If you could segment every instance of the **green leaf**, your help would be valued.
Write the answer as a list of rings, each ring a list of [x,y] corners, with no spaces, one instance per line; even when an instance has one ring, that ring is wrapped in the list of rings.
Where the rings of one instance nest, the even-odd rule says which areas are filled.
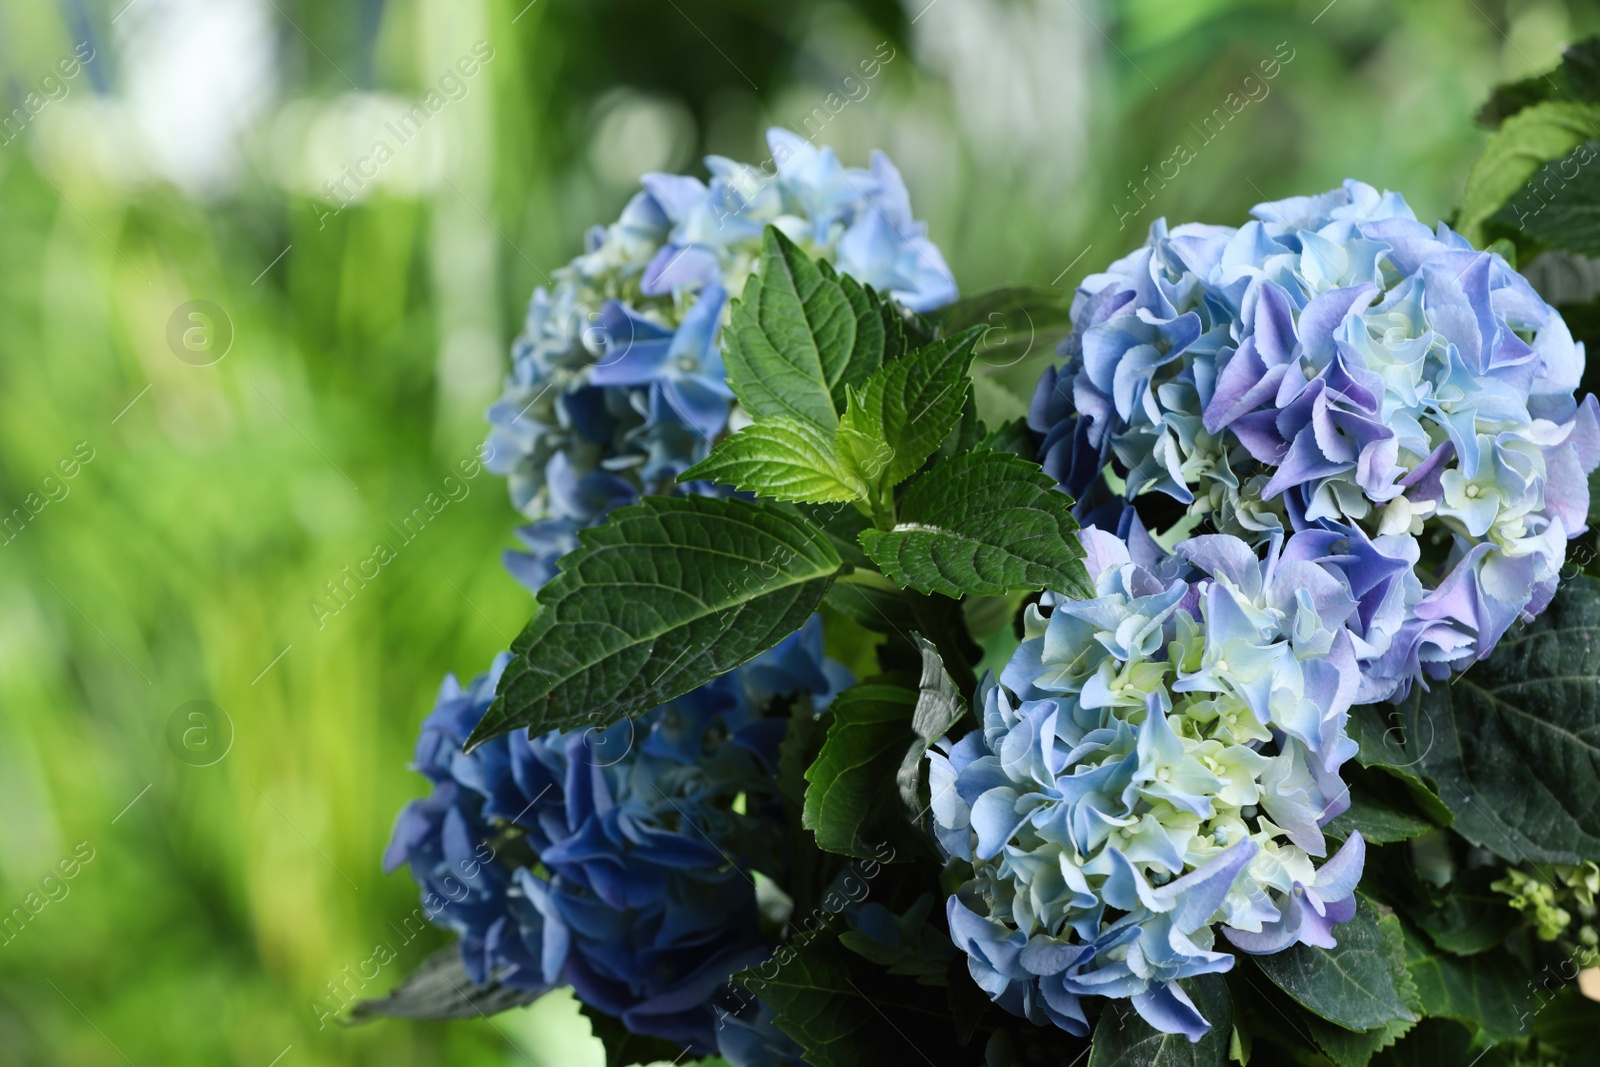
[[[881,363],[885,339],[884,320],[866,291],[843,285],[829,266],[814,261],[773,226],[765,230],[759,273],[750,279],[741,299],[735,303],[724,338],[728,383],[746,411],[757,419],[787,415],[833,432],[846,386],[864,381]]]
[[[908,595],[897,589],[883,589],[850,581],[834,583],[827,593],[825,603],[862,626],[877,633],[902,635],[908,638],[916,631],[918,621]]]
[[[772,962],[734,974],[733,981],[762,999],[775,1012],[775,1025],[801,1045],[806,1063],[814,1067],[884,1067],[888,1064],[948,1063],[958,1050],[944,990],[887,975],[840,948],[836,940],[824,931],[802,942],[780,947]],[[982,1054],[971,1049],[956,1061],[977,1062]]]
[[[1444,1065],[1471,1065],[1473,1061],[1468,1051],[1472,1043],[1472,1033],[1454,1021],[1440,1019],[1423,1019],[1397,1044],[1379,1055],[1373,1062],[1374,1067],[1440,1067]]]
[[[1418,769],[1419,757],[1408,750],[1408,737],[1402,715],[1393,707],[1386,705],[1359,705],[1353,708],[1346,728],[1359,747],[1356,759],[1362,766],[1379,770],[1403,783],[1421,811],[1440,826],[1450,826],[1454,820],[1454,813],[1440,800],[1434,787],[1424,779]],[[1430,729],[1425,744],[1431,745],[1432,734]]]
[[[537,612],[512,647],[515,654],[500,680],[497,698],[467,743],[469,748],[516,728],[540,732],[635,717],[746,662],[800,627],[817,607],[842,562],[823,532],[777,505],[693,496],[684,498],[647,497],[641,504],[615,511],[604,524],[580,533],[580,547],[562,560],[560,573],[539,592]]]
[[[1405,943],[1407,966],[1417,991],[1422,1011],[1428,1016],[1455,1019],[1474,1029],[1480,1029],[1492,1041],[1499,1041],[1527,1033],[1526,1023],[1534,1008],[1534,998],[1527,968],[1508,954],[1500,952],[1461,957],[1442,952],[1417,933],[1407,930]]]
[[[837,456],[833,437],[813,424],[783,415],[765,418],[718,442],[707,458],[680,474],[679,481],[710,480],[770,499],[801,503],[849,502],[867,497],[867,487]]]
[[[872,527],[870,520],[854,506],[838,503],[818,505],[797,504],[793,510],[810,523],[821,529],[846,565],[857,568],[872,569],[871,562],[859,545],[859,533]]]
[[[466,973],[459,944],[452,944],[430,956],[389,995],[380,999],[358,1001],[350,1011],[351,1023],[363,1023],[381,1017],[436,1020],[478,1018],[532,1003],[543,993],[515,989],[494,983],[484,986],[475,985]]]
[[[1155,1030],[1135,1012],[1128,1001],[1119,999],[1107,1000],[1095,1032],[1087,1067],[1222,1067],[1227,1062],[1233,1023],[1232,1003],[1227,984],[1221,975],[1207,974],[1179,983],[1212,1028],[1197,1042],[1192,1043],[1182,1034],[1167,1034]]]
[[[879,859],[884,843],[895,846],[897,853],[906,851],[909,828],[890,791],[912,736],[911,723],[918,696],[916,691],[881,676],[846,689],[831,703],[832,724],[817,759],[807,771],[803,826],[815,833],[817,846],[823,850],[862,859]]]
[[[1591,36],[1567,48],[1564,53],[1562,62],[1553,70],[1515,82],[1498,86],[1476,117],[1480,123],[1491,128],[1497,127],[1506,119],[1529,106],[1549,100],[1600,103],[1600,38]]]
[[[1458,873],[1441,895],[1428,906],[1408,909],[1408,914],[1437,947],[1451,954],[1465,956],[1489,951],[1500,946],[1513,929],[1521,924],[1521,916],[1510,907],[1507,895],[1491,890],[1490,885],[1503,875],[1503,867],[1474,867]]]
[[[1391,912],[1380,916],[1362,899],[1353,919],[1335,928],[1336,948],[1326,949],[1300,944],[1273,955],[1252,957],[1254,963],[1271,981],[1306,1009],[1348,1030],[1363,1031],[1386,1027],[1396,1021],[1414,1021],[1418,1016],[1407,1003],[1415,996],[1407,977],[1404,935],[1398,919]]]
[[[1027,426],[1026,419],[1020,417],[1004,423],[990,433],[979,443],[978,448],[1013,453],[1030,462],[1036,461],[1037,457],[1036,444],[1033,432]]]
[[[1325,833],[1340,840],[1347,839],[1352,831],[1359,831],[1368,844],[1383,844],[1404,841],[1435,829],[1434,824],[1413,811],[1404,798],[1404,787],[1382,775],[1367,771],[1354,774],[1346,773],[1350,796],[1350,808],[1323,827]]]
[[[635,1034],[619,1019],[586,1004],[580,1004],[580,1012],[589,1020],[592,1036],[604,1046],[606,1067],[633,1067],[640,1064],[653,1064],[664,1061],[674,1063],[681,1061],[684,1051],[682,1046],[661,1038]]]
[[[842,425],[873,440],[885,441],[894,452],[882,477],[886,486],[896,485],[917,471],[939,446],[959,420],[968,394],[968,368],[982,328],[974,328],[954,337],[935,341],[879,369],[859,392],[851,392]]]
[[[1523,233],[1543,244],[1587,256],[1600,254],[1600,175],[1593,164],[1600,155],[1600,144],[1591,139],[1579,144],[1571,153],[1540,168],[1490,219],[1495,226]]]
[[[925,638],[919,637],[918,643],[922,658],[922,667],[911,725],[916,738],[907,750],[896,774],[896,783],[902,803],[913,825],[918,825],[931,805],[922,775],[927,750],[967,713],[967,703],[951,679],[935,646]]]
[[[1579,144],[1600,132],[1596,122],[1600,109],[1584,104],[1553,101],[1534,105],[1509,118],[1493,136],[1468,176],[1456,222],[1456,230],[1479,247],[1484,243],[1483,224],[1524,186],[1545,162],[1562,158]]]
[[[1455,815],[1454,830],[1509,861],[1576,863],[1600,857],[1600,660],[1600,581],[1579,575],[1564,582],[1546,611],[1536,621],[1506,633],[1491,656],[1447,685],[1434,684],[1426,693],[1418,686],[1397,709],[1399,730],[1391,736],[1420,773],[1430,778]]]
[[[1315,1042],[1337,1067],[1365,1067],[1377,1053],[1391,1046],[1417,1024],[1414,1020],[1406,1019],[1393,1020],[1386,1026],[1360,1032],[1355,1032],[1333,1024],[1313,1015],[1307,1015],[1306,1024]]]
[[[1005,452],[977,451],[942,462],[911,486],[903,499],[896,526],[889,531],[867,530],[861,536],[863,547],[884,572],[904,587],[956,597],[1049,589],[1080,598],[1093,597],[1071,511],[1072,499],[1056,491],[1053,482],[1038,466]]]

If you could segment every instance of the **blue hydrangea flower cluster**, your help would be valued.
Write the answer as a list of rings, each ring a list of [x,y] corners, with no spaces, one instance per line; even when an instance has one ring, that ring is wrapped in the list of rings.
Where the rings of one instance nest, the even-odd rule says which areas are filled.
[[[433,792],[402,811],[385,858],[386,870],[409,864],[435,922],[458,933],[467,973],[475,983],[493,981],[535,993],[569,983],[583,1002],[620,1018],[632,1031],[671,1039],[702,1055],[718,1051],[717,1000],[732,972],[763,961],[774,948],[760,921],[755,877],[784,878],[785,822],[775,792],[776,756],[788,719],[774,707],[777,697],[811,694],[822,704],[850,681],[848,673],[822,655],[820,621],[815,620],[756,660],[630,723],[528,737],[523,731],[502,736],[464,755],[461,746],[488,708],[509,653],[465,688],[448,678],[418,740],[415,767],[433,782]]]
[[[590,230],[584,253],[556,272],[552,286],[535,290],[503,395],[490,409],[489,468],[509,478],[513,502],[532,522],[518,531],[529,552],[508,554],[507,565],[524,584],[536,590],[552,577],[556,559],[577,546],[576,532],[641,494],[675,491],[677,474],[707,456],[711,443],[728,425],[733,401],[718,348],[719,327],[758,261],[763,229],[774,224],[808,252],[917,311],[929,311],[955,299],[956,287],[942,255],[913,216],[905,184],[888,157],[874,152],[869,169],[845,168],[830,148],[819,148],[788,130],[775,128],[767,135],[773,158],[762,168],[709,156],[710,184],[691,177],[650,173],[615,224]],[[710,493],[710,485],[682,487]]]
[[[1349,180],[1331,193],[1258,205],[1243,227],[1153,224],[1147,245],[1083,282],[1074,302],[1075,331],[1061,350],[1067,361],[1042,379],[1030,415],[1047,470],[1080,502],[1080,519],[1128,532],[1127,503],[1155,492],[1172,499],[1183,516],[1157,537],[1168,545],[1192,531],[1210,529],[1260,544],[1280,531],[1315,531],[1324,539],[1326,564],[1344,573],[1360,604],[1349,628],[1364,661],[1361,702],[1398,698],[1418,677],[1442,678],[1486,656],[1514,620],[1541,612],[1555,589],[1569,539],[1584,531],[1589,505],[1587,475],[1600,464],[1600,408],[1592,396],[1575,401],[1585,356],[1559,315],[1497,254],[1478,251],[1442,223],[1433,231],[1419,222],[1401,197]]]
[[[1152,1027],[1198,1040],[1210,1027],[1177,981],[1232,968],[1235,957],[1216,941],[1217,928],[1236,949],[1264,955],[1299,943],[1331,947],[1334,926],[1353,916],[1365,845],[1354,833],[1330,860],[1321,827],[1350,805],[1338,770],[1357,748],[1343,731],[1359,673],[1359,644],[1349,628],[1360,612],[1357,595],[1313,533],[1273,539],[1264,561],[1238,537],[1208,534],[1177,544],[1174,557],[1138,563],[1124,540],[1091,528],[1080,535],[1098,596],[1082,601],[1050,597],[1026,614],[1026,639],[995,682],[985,679],[981,725],[953,744],[943,740],[929,756],[934,830],[945,852],[971,864],[973,876],[948,902],[949,929],[977,984],[1003,1007],[1034,1022],[1088,1035],[1085,996],[1126,998]]]

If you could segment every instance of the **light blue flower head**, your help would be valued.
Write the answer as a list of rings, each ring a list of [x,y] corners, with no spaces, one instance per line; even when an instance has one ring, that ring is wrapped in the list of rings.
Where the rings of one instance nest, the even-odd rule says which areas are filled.
[[[1155,491],[1179,503],[1184,517],[1157,537],[1167,544],[1202,526],[1262,544],[1277,531],[1316,531],[1322,536],[1320,562],[1344,571],[1360,605],[1350,629],[1368,666],[1361,689],[1362,702],[1396,698],[1419,676],[1443,677],[1484,657],[1516,617],[1532,618],[1552,596],[1569,539],[1584,531],[1588,510],[1587,474],[1600,465],[1600,408],[1592,397],[1574,400],[1585,358],[1560,316],[1497,254],[1478,251],[1444,225],[1424,227],[1398,195],[1352,181],[1329,193],[1258,205],[1243,228],[1154,223],[1147,245],[1085,281],[1074,302],[1075,331],[1061,350],[1067,362],[1041,380],[1029,422],[1041,436],[1045,466],[1080,502],[1080,518],[1117,529],[1120,508]]]
[[[830,148],[819,148],[785,129],[768,133],[772,157],[762,168],[709,156],[710,183],[688,176],[649,174],[616,223],[590,231],[584,253],[554,273],[553,283],[533,294],[503,395],[489,410],[488,468],[508,477],[513,503],[532,523],[518,532],[530,552],[508,554],[507,565],[528,587],[538,589],[579,530],[642,493],[715,490],[705,485],[677,486],[676,475],[708,454],[712,441],[727,428],[733,401],[718,346],[719,329],[758,262],[763,228],[773,224],[809,252],[916,311],[934,310],[956,298],[954,280],[940,252],[913,215],[904,183],[888,157],[874,152],[869,169],[845,168]]]
[[[1196,1040],[1210,1027],[1176,982],[1231,968],[1234,956],[1218,947],[1216,929],[1246,952],[1275,952],[1295,943],[1331,945],[1331,927],[1351,917],[1365,846],[1357,834],[1319,869],[1312,859],[1328,854],[1321,827],[1350,805],[1337,771],[1356,749],[1343,730],[1361,667],[1348,629],[1357,601],[1340,571],[1311,559],[1296,537],[1273,543],[1264,562],[1237,537],[1209,534],[1176,546],[1193,580],[1165,576],[1137,564],[1121,539],[1091,528],[1080,535],[1098,596],[1088,601],[1046,598],[1047,611],[1029,608],[1025,640],[995,683],[984,684],[982,727],[929,753],[933,828],[947,854],[971,864],[973,876],[948,903],[949,928],[977,983],[1000,1005],[1035,1022],[1087,1035],[1086,996],[1127,998],[1152,1027]]]

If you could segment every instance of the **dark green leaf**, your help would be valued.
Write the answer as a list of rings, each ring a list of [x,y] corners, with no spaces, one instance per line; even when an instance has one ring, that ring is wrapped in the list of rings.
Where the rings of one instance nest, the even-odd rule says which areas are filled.
[[[888,1065],[975,1063],[974,1050],[960,1051],[951,1028],[945,991],[887,975],[843,950],[825,930],[801,943],[781,947],[772,962],[735,974],[733,981],[760,998],[774,1009],[776,1026],[800,1044],[810,1067],[884,1067]]]
[[[1589,139],[1565,155],[1540,167],[1490,220],[1509,232],[1524,234],[1545,245],[1586,256],[1600,254],[1600,176],[1593,164],[1600,155],[1600,143]]]
[[[934,645],[925,638],[918,638],[922,659],[922,670],[911,726],[916,738],[906,752],[896,775],[896,783],[902,803],[913,825],[918,825],[930,806],[922,774],[926,754],[931,745],[944,736],[967,711],[966,701],[950,678]]]
[[[1503,951],[1461,958],[1439,950],[1418,934],[1407,929],[1405,946],[1408,966],[1423,1012],[1428,1016],[1455,1019],[1472,1028],[1481,1028],[1491,1041],[1499,1041],[1527,1033],[1527,1023],[1535,1004],[1528,969]]]
[[[1094,595],[1083,564],[1069,497],[1056,491],[1052,480],[1037,466],[1006,452],[980,451],[945,460],[912,485],[901,504],[897,524],[889,531],[867,530],[862,535],[863,546],[884,572],[903,586],[953,597],[1048,589],[1082,598]]]
[[[1600,581],[1580,575],[1563,583],[1547,610],[1536,621],[1506,633],[1491,656],[1447,685],[1436,684],[1425,693],[1418,686],[1399,708],[1399,730],[1390,736],[1420,772],[1430,778],[1455,814],[1454,830],[1509,861],[1575,863],[1600,857],[1600,659]]]
[[[623,1021],[582,1003],[579,1010],[589,1020],[592,1036],[601,1042],[605,1050],[606,1067],[633,1067],[640,1064],[652,1064],[663,1061],[677,1063],[683,1056],[683,1047],[664,1039],[636,1034],[627,1029]]]
[[[1397,918],[1392,914],[1380,915],[1363,899],[1353,919],[1335,928],[1336,948],[1326,949],[1298,944],[1283,952],[1252,958],[1257,967],[1283,991],[1308,1010],[1337,1025],[1357,1032],[1386,1027],[1397,1020],[1414,1021],[1417,1015],[1408,1004],[1414,997],[1406,975],[1404,934]]]
[[[734,487],[769,499],[802,503],[849,502],[867,497],[867,487],[838,457],[833,436],[808,422],[785,416],[767,417],[718,442],[706,459],[683,472],[679,480],[707,480]]]
[[[1402,785],[1374,771],[1359,771],[1345,774],[1349,789],[1350,808],[1324,827],[1324,832],[1337,839],[1346,839],[1352,831],[1359,831],[1368,844],[1384,844],[1406,840],[1434,829],[1435,825],[1414,811]]]
[[[900,590],[884,589],[851,581],[836,582],[829,590],[824,602],[864,627],[878,633],[892,633],[909,637],[916,631],[917,621],[909,596]]]
[[[1420,747],[1414,743],[1409,745],[1403,716],[1391,705],[1358,705],[1352,709],[1347,729],[1350,735],[1360,745],[1356,759],[1363,767],[1378,769],[1405,784],[1413,801],[1424,814],[1441,826],[1450,826],[1455,814],[1439,798],[1433,786],[1422,777],[1418,769],[1419,757],[1411,750],[1421,751],[1431,744],[1432,734],[1430,729]]]
[[[360,1023],[381,1017],[436,1020],[478,1018],[532,1003],[542,994],[508,987],[493,983],[486,986],[475,985],[466,973],[459,944],[452,944],[430,956],[389,995],[380,999],[356,1002],[350,1013],[350,1022]]]
[[[979,448],[1013,453],[1030,462],[1034,462],[1037,457],[1035,437],[1032,431],[1027,426],[1025,418],[1016,418],[1003,424],[989,434],[978,446]]]
[[[842,425],[873,440],[885,441],[894,452],[883,476],[886,485],[894,486],[917,471],[939,446],[959,419],[968,395],[968,368],[981,330],[973,329],[952,338],[938,340],[880,368],[849,400]]]
[[[832,433],[847,385],[864,380],[882,359],[883,323],[877,313],[861,314],[831,269],[814,261],[773,226],[764,233],[760,273],[750,279],[741,299],[735,304],[724,338],[728,383],[746,411],[757,418],[785,415],[812,423]]]
[[[1313,1015],[1306,1015],[1305,1021],[1314,1041],[1337,1067],[1365,1067],[1376,1054],[1392,1045],[1415,1025],[1415,1020],[1395,1020],[1386,1026],[1363,1032],[1355,1032],[1333,1024]]]
[[[1456,221],[1456,230],[1479,247],[1484,243],[1483,224],[1524,187],[1546,162],[1563,158],[1579,144],[1600,132],[1596,122],[1600,110],[1588,105],[1553,101],[1534,105],[1509,118],[1493,136],[1468,175]]]
[[[1504,875],[1502,867],[1494,866],[1473,868],[1459,873],[1430,906],[1408,909],[1408,914],[1438,948],[1456,955],[1471,955],[1497,948],[1521,921],[1521,916],[1509,906],[1508,896],[1490,889],[1490,884]]]
[[[1496,128],[1507,118],[1532,105],[1550,100],[1562,100],[1575,102],[1600,103],[1600,38],[1589,37],[1572,45],[1565,50],[1562,62],[1553,70],[1515,82],[1498,86],[1478,114],[1478,121],[1487,127]]]
[[[893,797],[894,778],[913,736],[911,726],[918,695],[914,689],[880,678],[867,680],[842,692],[830,707],[833,720],[818,757],[805,774],[810,785],[806,792],[803,825],[815,833],[818,848],[862,859],[879,859],[884,843],[905,851],[909,828]]]
[[[859,545],[859,532],[872,527],[868,517],[855,507],[847,504],[834,503],[817,505],[800,504],[795,506],[795,511],[823,531],[845,565],[872,570],[872,563]]]
[[[1473,1062],[1468,1050],[1472,1043],[1472,1032],[1453,1021],[1441,1019],[1423,1019],[1396,1045],[1378,1055],[1373,1062],[1373,1067],[1446,1067],[1450,1065],[1469,1065]]]
[[[1198,1042],[1192,1043],[1185,1036],[1159,1032],[1145,1023],[1125,999],[1107,1000],[1095,1031],[1088,1067],[1222,1067],[1227,1061],[1233,1022],[1232,1003],[1227,984],[1221,975],[1207,974],[1181,982],[1181,986],[1212,1027]]]
[[[635,717],[746,662],[800,627],[818,606],[841,562],[824,534],[793,513],[774,505],[693,496],[679,499],[653,497],[613,513],[605,524],[582,532],[578,549],[561,560],[561,572],[539,592],[537,612],[512,647],[516,654],[501,677],[496,700],[469,740],[469,746],[524,726],[538,732]]]

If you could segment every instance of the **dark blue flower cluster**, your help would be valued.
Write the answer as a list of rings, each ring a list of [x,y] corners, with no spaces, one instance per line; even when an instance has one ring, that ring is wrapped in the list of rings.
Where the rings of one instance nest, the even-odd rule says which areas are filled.
[[[415,767],[434,783],[433,792],[402,811],[384,862],[389,871],[408,863],[438,924],[458,932],[468,976],[534,992],[569,983],[583,1002],[620,1018],[634,1032],[668,1038],[704,1055],[717,1050],[717,998],[733,972],[764,960],[774,947],[759,918],[756,879],[785,877],[785,824],[775,791],[776,757],[787,721],[778,698],[794,696],[824,704],[851,679],[822,655],[820,622],[815,618],[797,633],[748,664],[630,723],[529,737],[517,731],[464,754],[461,746],[487,709],[509,654],[464,688],[448,677],[418,742]],[[749,1045],[748,1027],[741,1027],[737,1041]]]

